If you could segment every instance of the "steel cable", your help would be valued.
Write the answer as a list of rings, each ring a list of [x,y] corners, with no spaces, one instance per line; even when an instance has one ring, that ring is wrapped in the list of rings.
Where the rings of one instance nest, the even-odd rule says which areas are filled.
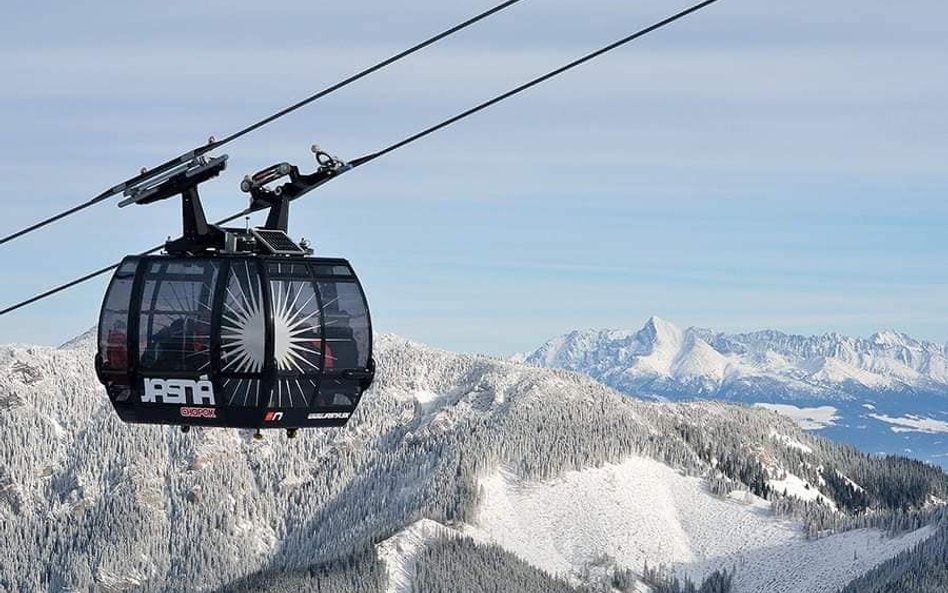
[[[605,53],[609,52],[702,9],[721,0],[706,0],[702,2],[582,57],[467,110],[378,151],[354,160],[349,163],[351,169],[362,165],[381,157],[491,106],[591,60]],[[0,316],[94,278],[116,268],[120,264],[115,264],[109,267],[89,274],[9,307],[0,311]],[[224,224],[252,212],[250,207],[215,224]],[[154,253],[164,246],[159,246],[142,254]]]
[[[0,245],[4,244],[99,203],[122,192],[128,187],[148,180],[211,151],[217,149],[282,117],[394,63],[521,1],[522,0],[508,0],[475,16],[351,76],[259,121],[252,124],[220,140],[212,140],[207,144],[174,158],[108,189],[88,201],[49,217],[0,239]]]

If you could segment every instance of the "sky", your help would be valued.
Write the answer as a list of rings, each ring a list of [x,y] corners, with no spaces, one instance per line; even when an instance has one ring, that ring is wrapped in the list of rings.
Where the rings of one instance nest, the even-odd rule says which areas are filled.
[[[451,350],[504,355],[531,350],[555,335],[578,328],[638,328],[653,314],[677,323],[733,332],[769,328],[803,334],[838,332],[859,337],[890,328],[938,343],[948,343],[948,114],[948,4],[918,0],[909,7],[877,0],[771,2],[724,0],[698,14],[346,175],[293,205],[290,235],[309,238],[320,254],[350,258],[368,292],[375,328]],[[0,170],[3,183],[2,235],[79,203],[140,170],[236,130],[497,3],[492,1],[308,2],[292,0],[135,3],[106,0],[95,3],[53,2],[13,3],[0,24]],[[201,188],[209,218],[220,218],[246,206],[237,184],[244,175],[283,160],[310,167],[312,142],[347,160],[372,152],[688,6],[682,2],[522,0],[518,5],[226,147],[228,172]],[[176,202],[118,209],[116,198],[0,248],[2,307],[159,243],[181,231]],[[102,278],[0,318],[0,342],[60,344],[94,325],[107,278]]]

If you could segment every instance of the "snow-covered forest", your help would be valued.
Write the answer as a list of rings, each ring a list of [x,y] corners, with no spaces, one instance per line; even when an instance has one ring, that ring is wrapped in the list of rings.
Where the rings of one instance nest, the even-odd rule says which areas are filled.
[[[410,591],[420,581],[453,592],[442,567],[453,564],[477,584],[481,567],[495,565],[522,576],[520,583],[503,582],[506,591],[534,592],[539,587],[597,588],[614,581],[646,578],[643,564],[668,567],[670,579],[721,588],[720,571],[727,570],[735,591],[750,591],[771,581],[787,583],[773,591],[835,591],[882,563],[929,540],[944,515],[948,479],[940,468],[905,459],[872,457],[803,432],[791,421],[769,411],[719,403],[647,403],[624,396],[583,376],[483,357],[450,354],[386,335],[377,342],[379,377],[347,428],[308,432],[291,441],[278,431],[257,442],[248,433],[213,428],[182,434],[174,428],[124,425],[117,420],[93,376],[91,335],[60,348],[0,347],[0,424],[6,436],[0,447],[0,591]],[[515,539],[542,522],[510,519],[552,505],[558,522],[524,544]],[[608,526],[594,516],[624,508],[642,508],[642,518]],[[584,484],[597,484],[596,500],[576,500]],[[437,526],[429,536],[413,527],[426,520]],[[811,581],[793,581],[805,561]],[[670,489],[668,496],[645,503],[660,488]]]
[[[857,579],[844,588],[841,593],[895,593],[902,592],[925,593],[942,593],[948,590],[948,522],[943,520],[940,528],[935,535],[880,565],[869,573]]]

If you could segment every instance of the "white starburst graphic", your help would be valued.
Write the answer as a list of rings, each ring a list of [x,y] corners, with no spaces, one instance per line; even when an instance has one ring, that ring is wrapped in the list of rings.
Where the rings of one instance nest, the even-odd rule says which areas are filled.
[[[221,328],[221,339],[222,357],[224,364],[222,370],[243,373],[258,373],[262,371],[265,363],[266,344],[265,339],[265,320],[261,287],[259,280],[255,274],[251,274],[249,264],[245,263],[246,285],[241,282],[236,268],[227,289]]]
[[[273,357],[277,371],[283,373],[314,374],[320,373],[322,364],[320,314],[315,287],[309,282],[294,280],[274,280],[270,282],[271,298],[270,306],[273,326]],[[223,372],[261,374],[266,364],[266,311],[260,278],[250,265],[245,262],[243,266],[235,266],[227,290],[221,327],[221,340]],[[271,393],[271,407],[308,406],[317,381],[310,377],[284,377],[277,381]],[[259,395],[259,379],[227,379],[224,386],[230,387],[236,381],[231,400],[243,401],[243,405],[256,405]]]
[[[315,339],[319,331],[319,309],[316,305],[316,294],[311,284],[307,283],[284,281],[271,281],[271,285],[274,329],[274,356],[278,370],[317,373],[322,369],[313,361],[318,361],[322,354],[316,347],[318,343]]]

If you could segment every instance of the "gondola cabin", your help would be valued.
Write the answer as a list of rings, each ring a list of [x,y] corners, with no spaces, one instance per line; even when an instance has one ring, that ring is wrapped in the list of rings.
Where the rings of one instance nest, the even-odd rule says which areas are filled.
[[[355,272],[345,259],[311,257],[311,251],[289,239],[284,230],[290,193],[265,205],[274,206],[266,227],[258,229],[225,229],[206,224],[196,191],[184,192],[185,235],[166,244],[164,255],[126,257],[116,270],[106,293],[99,320],[96,372],[120,418],[125,422],[251,428],[288,428],[339,426],[347,422],[374,377],[371,324],[367,301]],[[160,200],[137,195],[137,203]]]

